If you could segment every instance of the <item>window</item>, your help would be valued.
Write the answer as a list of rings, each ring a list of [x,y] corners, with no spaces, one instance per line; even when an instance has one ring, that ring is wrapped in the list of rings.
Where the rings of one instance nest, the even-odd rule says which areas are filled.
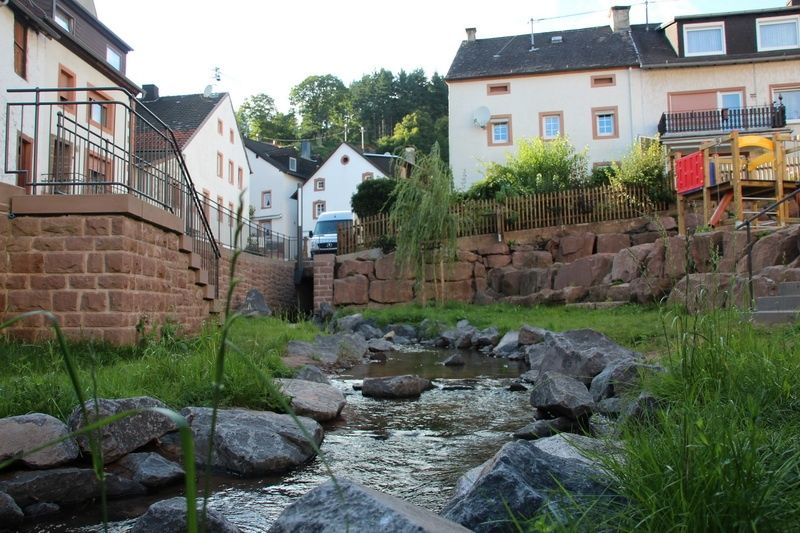
[[[234,206],[233,202],[228,202],[228,220],[229,226],[233,226],[234,212]]]
[[[122,67],[122,58],[121,54],[111,47],[107,47],[106,56],[106,60],[115,70],[121,71]]]
[[[103,94],[96,91],[88,91],[88,100],[92,102],[89,108],[89,124],[100,127],[105,131],[110,132],[113,130],[114,118],[114,109],[108,98]]]
[[[362,182],[371,180],[375,177],[374,176],[373,172],[364,172],[362,175]]]
[[[76,76],[72,71],[59,64],[58,85],[59,88],[76,88]],[[76,93],[73,91],[59,91],[58,96],[58,100],[61,102],[68,102],[76,100]],[[76,105],[74,104],[63,106],[64,110],[75,115],[76,111]]]
[[[243,189],[243,176],[244,176],[242,167],[238,167],[238,177],[237,179],[238,189],[241,190]]]
[[[234,144],[234,130],[231,128],[229,131],[229,139],[231,144]]]
[[[540,120],[540,135],[545,139],[553,139],[562,135],[563,135],[563,112],[557,111],[559,112],[544,112],[539,114]]]
[[[616,83],[616,78],[615,74],[604,74],[600,75],[595,75],[590,77],[591,83],[591,87],[603,87],[614,86]]]
[[[27,78],[27,29],[22,23],[15,19],[14,26],[14,70],[16,74],[25,79]]]
[[[487,95],[501,95],[510,93],[510,83],[501,83],[497,84],[487,84]]]
[[[777,17],[764,19],[757,19],[757,43],[759,51],[775,50],[796,48],[800,47],[800,16]]]
[[[222,120],[220,119],[218,119],[217,130],[218,128],[218,133],[219,135],[223,135],[224,125]]]
[[[348,155],[343,155],[340,159],[341,164],[343,165],[347,165],[350,161],[350,159]]]
[[[326,201],[315,201],[313,203],[312,210],[313,218],[316,219],[322,214],[326,211]]]
[[[217,176],[220,178],[224,177],[223,176],[223,170],[224,162],[223,154],[219,152],[217,154]]]
[[[232,160],[228,160],[228,180],[229,184],[234,184],[234,164]]]
[[[222,196],[217,196],[217,201],[216,199],[217,204],[216,208],[217,212],[217,220],[220,224],[223,220],[223,213],[222,208],[224,205],[224,200]]]
[[[111,186],[102,185],[103,182],[113,182],[113,163],[111,159],[104,157],[99,154],[89,151],[87,154],[87,159],[86,178],[90,185],[89,190],[96,192],[112,193]]]
[[[488,144],[490,146],[503,146],[512,144],[511,115],[497,115],[491,117],[487,128]]]
[[[720,22],[715,23],[701,24],[688,24],[684,26],[684,56],[693,56],[722,54],[726,54],[724,23]]]
[[[800,82],[796,85],[772,86],[773,95],[773,99],[776,104],[780,102],[785,107],[786,117],[787,121],[800,122]]]
[[[616,106],[605,108],[592,108],[593,126],[593,138],[597,139],[612,138],[619,138],[618,125],[618,109]]]
[[[297,172],[297,162],[296,158],[292,157],[289,157],[289,170],[293,172]]]
[[[73,30],[74,19],[60,7],[56,7],[54,14],[54,19],[57,25],[59,26],[67,32],[72,32]]]
[[[272,207],[272,200],[271,191],[263,191],[261,194],[261,205],[262,209],[268,209]]]
[[[317,191],[324,191],[325,189],[325,179],[323,178],[316,178],[314,181],[314,190]]]

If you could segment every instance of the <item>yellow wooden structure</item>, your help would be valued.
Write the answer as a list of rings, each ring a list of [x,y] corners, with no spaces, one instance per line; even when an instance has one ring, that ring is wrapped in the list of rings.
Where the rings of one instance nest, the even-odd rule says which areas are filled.
[[[800,144],[797,137],[786,134],[776,134],[769,137],[753,135],[741,135],[736,130],[728,135],[700,144],[700,150],[703,155],[704,184],[702,188],[683,194],[679,194],[677,199],[679,232],[686,235],[686,213],[688,204],[702,202],[703,221],[706,225],[713,226],[732,220],[736,226],[800,187]],[[789,203],[784,204],[764,214],[754,225],[782,226],[790,222],[800,222],[800,219],[790,219]],[[724,217],[725,212],[732,213],[732,217]]]

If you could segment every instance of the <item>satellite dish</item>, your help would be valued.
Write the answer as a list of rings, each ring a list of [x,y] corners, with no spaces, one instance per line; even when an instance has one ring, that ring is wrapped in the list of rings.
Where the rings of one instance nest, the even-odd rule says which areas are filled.
[[[212,96],[213,92],[213,86],[211,85],[207,85],[204,90],[204,92],[203,94],[205,98],[209,98]]]
[[[473,114],[473,122],[477,127],[484,128],[488,122],[490,118],[490,110],[484,106],[480,106]]]

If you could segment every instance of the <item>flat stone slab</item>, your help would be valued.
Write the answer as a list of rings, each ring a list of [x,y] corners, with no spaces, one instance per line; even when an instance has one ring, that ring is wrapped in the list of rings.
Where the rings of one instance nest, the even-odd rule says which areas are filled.
[[[427,510],[390,495],[375,490],[343,478],[337,478],[336,484],[331,480],[310,491],[287,508],[278,518],[269,533],[303,533],[310,532],[323,533],[356,532],[458,533],[470,531],[460,525],[439,516]]]
[[[275,381],[280,385],[285,395],[291,397],[291,406],[296,415],[309,417],[317,421],[328,421],[338,417],[346,403],[344,395],[337,389],[331,385],[295,379],[279,379]]]
[[[21,454],[67,436],[69,432],[68,427],[61,421],[47,414],[35,413],[0,419],[0,463],[17,454]],[[75,441],[70,438],[22,458],[21,463],[30,468],[50,468],[62,465],[78,458],[79,450]]]

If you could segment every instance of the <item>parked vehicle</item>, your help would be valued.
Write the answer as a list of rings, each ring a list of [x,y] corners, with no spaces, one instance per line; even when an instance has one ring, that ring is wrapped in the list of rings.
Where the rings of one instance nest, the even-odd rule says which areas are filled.
[[[347,211],[332,211],[323,213],[318,218],[314,230],[309,232],[310,242],[309,248],[312,259],[317,254],[337,253],[337,233],[339,226],[343,224],[352,225],[354,218],[354,213]]]

